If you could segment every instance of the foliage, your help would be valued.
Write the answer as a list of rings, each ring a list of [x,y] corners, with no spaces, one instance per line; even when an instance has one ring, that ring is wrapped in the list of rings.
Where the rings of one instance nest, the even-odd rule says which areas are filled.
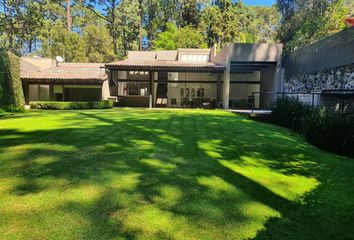
[[[295,131],[300,132],[302,131],[302,122],[304,117],[311,112],[312,108],[308,105],[301,102],[296,98],[292,97],[282,97],[277,99],[274,103],[273,101],[271,108],[272,112],[272,116],[273,122],[281,126],[286,127]]]
[[[113,106],[113,102],[109,100],[102,100],[104,101],[96,102],[63,102],[43,101],[31,101],[30,104],[31,109],[38,109],[57,110],[64,110],[85,109],[103,109],[112,108]]]
[[[336,112],[332,110],[317,108],[308,113],[304,118],[303,125],[303,133],[306,139],[312,144],[320,148],[333,152],[340,154],[349,156],[354,157],[354,114],[347,114]]]
[[[285,98],[280,98],[275,101],[272,106],[272,117],[274,123],[293,130],[303,134],[308,142],[320,148],[336,153],[349,156],[354,157],[354,114],[337,112],[333,110],[309,106],[308,104],[301,103],[298,99],[294,98],[284,97]]]
[[[10,52],[0,51],[0,108],[7,111],[20,111],[24,109],[24,98],[21,80],[20,79],[20,62],[19,58]]]
[[[229,41],[243,42],[274,41],[278,13],[273,12],[275,8],[248,7],[240,1],[223,0],[219,1],[195,0],[172,1],[156,0],[69,0],[54,1],[50,0],[38,0],[28,1],[21,0],[17,1],[4,1],[0,3],[7,5],[3,8],[9,11],[0,12],[0,44],[5,49],[11,49],[20,55],[39,55],[52,58],[57,55],[62,55],[67,61],[80,62],[109,62],[116,59],[120,59],[127,55],[127,50],[139,50],[141,45],[146,49],[174,49],[178,47],[211,47],[214,43],[221,47]],[[171,31],[171,24],[175,30]]]
[[[92,24],[86,27],[84,31],[84,37],[86,53],[89,62],[112,62],[115,58],[115,56],[113,50],[110,46],[111,46],[112,42],[110,38],[108,30],[106,28],[97,26],[96,26]]]
[[[158,34],[156,39],[153,43],[153,49],[158,49],[173,50],[179,48],[205,48],[208,46],[204,42],[202,34],[196,29],[190,26],[188,26],[178,29],[172,24],[168,23],[166,31]]]
[[[45,239],[49,237],[55,239],[211,239],[236,240],[247,239],[262,240],[266,239],[313,240],[351,239],[354,234],[353,223],[354,203],[353,199],[354,161],[322,151],[304,142],[302,138],[287,129],[248,120],[244,117],[224,111],[180,110],[111,109],[106,110],[54,111],[28,111],[24,114],[0,120],[0,168],[1,176],[0,207],[0,239]]]
[[[43,46],[43,55],[53,58],[58,55],[64,57],[65,61],[70,62],[85,62],[86,58],[85,51],[85,43],[83,38],[81,38],[79,34],[72,32],[68,31],[63,23],[58,21],[53,24],[47,36],[44,37]]]
[[[344,19],[349,16],[350,11],[347,7],[351,7],[343,0],[310,0],[312,1],[304,0],[278,0],[277,3],[278,8],[282,15],[282,23],[279,28],[277,36],[285,45],[285,50],[286,52],[294,50],[296,47],[300,47],[311,43],[333,34],[345,28]]]

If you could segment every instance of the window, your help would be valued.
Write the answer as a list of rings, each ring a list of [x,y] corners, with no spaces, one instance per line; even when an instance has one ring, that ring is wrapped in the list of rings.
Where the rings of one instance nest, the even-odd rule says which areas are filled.
[[[149,94],[149,83],[145,83],[127,82],[120,82],[118,88],[119,86],[119,95],[128,96],[148,96]]]
[[[184,98],[184,88],[181,88],[180,91],[180,97],[183,98]]]
[[[197,54],[199,55],[182,55],[181,61],[182,60],[184,62],[207,62],[209,58],[209,55],[203,55]]]

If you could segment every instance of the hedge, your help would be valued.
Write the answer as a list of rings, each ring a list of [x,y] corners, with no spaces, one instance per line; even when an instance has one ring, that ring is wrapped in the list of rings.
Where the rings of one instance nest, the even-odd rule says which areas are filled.
[[[31,101],[30,104],[30,108],[33,109],[37,109],[58,110],[65,110],[86,109],[108,109],[113,107],[113,102],[109,100],[103,100],[105,101],[95,102],[65,102],[45,101]]]
[[[317,107],[312,107],[299,101],[298,99],[286,97],[277,99],[272,105],[272,120],[275,124],[289,128],[303,135],[308,142],[322,149],[339,154],[354,157],[354,113],[343,113],[328,109]]]
[[[20,59],[12,53],[0,50],[0,108],[7,111],[22,111],[24,108],[24,97],[22,85],[20,77]]]

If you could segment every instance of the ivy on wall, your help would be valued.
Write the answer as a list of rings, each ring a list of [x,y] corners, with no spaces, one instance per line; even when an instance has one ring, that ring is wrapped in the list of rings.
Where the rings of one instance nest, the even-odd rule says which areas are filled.
[[[7,111],[22,110],[24,109],[24,97],[22,85],[20,77],[20,59],[15,55],[9,52],[1,51],[0,49],[0,109],[7,110]]]

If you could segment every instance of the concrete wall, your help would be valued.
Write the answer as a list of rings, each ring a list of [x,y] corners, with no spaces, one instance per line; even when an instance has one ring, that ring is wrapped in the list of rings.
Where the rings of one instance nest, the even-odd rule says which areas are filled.
[[[286,70],[286,78],[288,79],[297,75],[309,74],[319,72],[326,69],[335,68],[354,63],[354,26],[338,33],[309,45],[298,49],[283,58],[283,66]]]
[[[230,90],[231,92],[230,79],[230,61],[249,62],[257,62],[274,63],[274,66],[272,66],[268,69],[260,72],[263,77],[261,77],[261,81],[266,81],[265,86],[269,91],[278,91],[282,81],[281,66],[282,44],[266,44],[262,43],[256,44],[244,44],[232,43],[226,45],[217,55],[212,57],[212,61],[219,64],[225,65],[227,69],[225,71],[223,75],[223,104],[225,109],[229,109]]]
[[[110,96],[109,81],[107,80],[105,80],[102,85],[102,100],[107,100]]]
[[[338,33],[307,46],[296,50],[284,57],[283,65],[286,70],[285,77],[284,92],[295,92],[318,91],[325,89],[354,89],[354,26]]]

